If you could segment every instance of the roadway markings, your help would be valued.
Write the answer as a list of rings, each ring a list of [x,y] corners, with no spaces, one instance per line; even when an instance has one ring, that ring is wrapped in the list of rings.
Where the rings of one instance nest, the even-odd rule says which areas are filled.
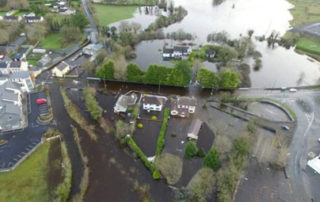
[[[309,124],[308,125],[308,126],[303,135],[305,137],[308,133],[313,123],[314,119],[314,113],[313,111],[311,115],[307,114],[305,114],[305,115],[307,119]]]

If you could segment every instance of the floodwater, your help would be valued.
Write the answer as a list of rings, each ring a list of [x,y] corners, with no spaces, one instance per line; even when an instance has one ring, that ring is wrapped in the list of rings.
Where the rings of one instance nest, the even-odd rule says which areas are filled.
[[[207,34],[214,32],[226,31],[231,38],[237,38],[241,35],[245,35],[249,29],[254,30],[254,36],[268,35],[273,31],[279,32],[282,36],[287,30],[291,29],[289,22],[292,18],[289,10],[293,6],[284,0],[227,0],[220,5],[216,6],[212,5],[212,0],[174,0],[174,6],[182,6],[188,11],[188,15],[179,23],[174,24],[163,30],[166,34],[181,29],[197,36],[194,42],[199,45],[206,43]],[[273,49],[268,48],[266,44],[254,40],[257,50],[262,53],[263,67],[257,72],[251,67],[250,77],[252,81],[252,87],[273,87],[310,85],[317,84],[320,74],[320,63],[315,61],[304,55],[300,55],[292,49],[288,50],[281,47],[277,47]],[[151,64],[159,64],[170,65],[170,62],[162,61],[161,50],[165,43],[169,45],[175,43],[171,40],[155,40],[153,41],[144,41],[137,45],[136,50],[137,58],[130,61],[138,64],[142,69],[146,69]],[[132,19],[128,20],[131,22],[138,22],[145,28],[155,19],[156,15],[147,15],[143,12],[137,11]],[[202,65],[211,70],[216,71],[215,64],[205,63]]]

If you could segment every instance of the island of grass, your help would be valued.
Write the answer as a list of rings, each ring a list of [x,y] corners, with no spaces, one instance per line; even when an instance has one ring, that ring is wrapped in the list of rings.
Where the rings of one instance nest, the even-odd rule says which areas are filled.
[[[296,44],[296,49],[304,51],[310,53],[320,55],[320,43],[316,40],[311,39],[311,38],[302,37],[300,38],[299,38]]]
[[[52,199],[57,199],[57,201],[66,201],[69,195],[71,184],[71,167],[70,160],[67,154],[65,145],[60,143],[59,139],[52,140],[54,141],[44,143],[23,162],[13,171],[4,173],[0,173],[0,197],[0,201],[55,201]],[[63,161],[64,169],[62,169],[61,164]]]
[[[114,6],[108,5],[94,4],[95,16],[96,14],[100,26],[106,26],[112,23],[122,20],[132,18],[135,11],[136,11],[137,7],[138,6]]]
[[[68,48],[72,46],[72,43],[64,44],[62,39],[61,34],[57,33],[51,33],[42,40],[39,45],[43,48],[46,49],[54,49]]]

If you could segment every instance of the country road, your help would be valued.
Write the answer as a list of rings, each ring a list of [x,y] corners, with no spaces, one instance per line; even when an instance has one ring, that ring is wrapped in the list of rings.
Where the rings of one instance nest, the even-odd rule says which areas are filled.
[[[98,41],[98,28],[95,22],[90,9],[89,8],[86,0],[81,0],[81,2],[82,4],[88,19],[89,19],[91,32],[89,33],[91,33],[90,38],[92,43],[97,43]]]

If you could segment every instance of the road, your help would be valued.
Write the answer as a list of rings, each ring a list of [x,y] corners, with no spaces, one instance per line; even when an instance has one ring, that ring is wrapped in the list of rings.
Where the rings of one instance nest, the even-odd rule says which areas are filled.
[[[98,41],[98,28],[95,22],[91,12],[86,1],[87,0],[81,0],[81,2],[82,4],[88,19],[89,19],[91,32],[90,31],[91,35],[90,36],[92,44],[93,43],[97,43]]]
[[[289,155],[289,159],[286,171],[288,178],[286,182],[289,185],[291,198],[296,201],[320,201],[320,195],[319,191],[320,183],[320,176],[313,173],[311,169],[306,166],[307,162],[310,158],[307,156],[311,151],[318,155],[320,151],[320,147],[317,140],[320,136],[319,132],[320,130],[320,111],[318,110],[320,106],[320,90],[301,90],[295,93],[276,91],[251,90],[249,91],[238,91],[238,96],[249,97],[265,97],[279,100],[280,101],[290,107],[295,113],[297,117],[297,126],[293,136]],[[310,112],[306,112],[295,102],[300,99],[304,100],[313,110]],[[287,201],[289,200],[285,199],[283,200]]]

